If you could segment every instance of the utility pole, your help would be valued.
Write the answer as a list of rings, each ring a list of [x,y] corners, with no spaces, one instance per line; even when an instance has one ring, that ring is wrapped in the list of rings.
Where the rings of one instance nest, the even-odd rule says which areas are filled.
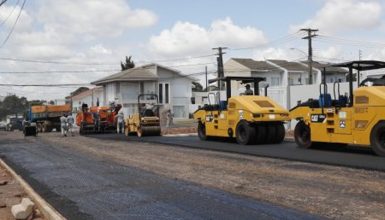
[[[300,31],[302,31],[307,32],[307,36],[302,38],[308,40],[308,57],[309,75],[309,84],[313,84],[313,74],[312,76],[313,68],[313,55],[312,42],[312,38],[318,36],[314,33],[318,32],[318,29],[313,29],[309,28],[307,29],[300,29]]]
[[[359,87],[360,83],[360,78],[361,74],[359,68],[357,71],[357,87]],[[362,57],[362,51],[360,48],[358,52],[359,57],[359,61],[361,61]]]
[[[206,65],[205,68],[205,91],[208,92],[208,70]]]
[[[217,60],[218,68],[217,66],[218,72],[218,78],[220,78],[224,77],[224,73],[223,60],[223,54],[226,54],[222,51],[228,48],[226,47],[219,47],[217,48],[213,48],[213,50],[217,50],[218,52],[219,53],[215,55],[218,55]],[[218,80],[218,85],[220,92],[223,88],[223,82],[219,81]]]

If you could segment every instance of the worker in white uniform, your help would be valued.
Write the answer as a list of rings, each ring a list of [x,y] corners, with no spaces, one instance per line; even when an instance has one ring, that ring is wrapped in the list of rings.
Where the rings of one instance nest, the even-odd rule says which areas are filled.
[[[61,132],[62,136],[67,136],[68,125],[67,124],[67,116],[65,113],[64,115],[60,117],[61,127]]]
[[[73,128],[74,126],[74,116],[73,118],[72,113],[70,113],[67,117],[68,128],[68,132],[72,135],[70,136],[74,136]]]
[[[120,112],[116,115],[117,127],[117,133],[119,134],[124,133],[124,115],[122,111],[118,111]]]

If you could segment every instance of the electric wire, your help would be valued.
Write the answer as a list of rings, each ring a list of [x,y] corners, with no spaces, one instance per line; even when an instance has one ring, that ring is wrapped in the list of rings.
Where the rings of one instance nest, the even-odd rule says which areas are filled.
[[[6,44],[13,32],[15,27],[19,20],[19,19],[24,7],[27,0],[24,0],[20,8],[20,10],[12,27],[11,28],[10,32],[8,34],[5,39],[0,46],[1,49],[5,44]]]
[[[11,16],[14,12],[17,7],[15,6],[19,5],[20,0],[17,0],[16,4],[14,6],[11,11],[8,15],[0,24],[0,26],[1,26],[6,23],[6,22]]]

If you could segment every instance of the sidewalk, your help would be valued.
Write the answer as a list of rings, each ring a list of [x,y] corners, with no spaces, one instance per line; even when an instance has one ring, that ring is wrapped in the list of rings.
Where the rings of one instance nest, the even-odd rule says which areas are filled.
[[[11,211],[12,206],[20,203],[23,198],[28,198],[32,200],[35,204],[33,215],[28,218],[30,220],[65,220],[65,218],[59,213],[50,205],[44,200],[17,174],[1,159],[0,160],[0,219],[5,220],[11,220],[15,219]]]

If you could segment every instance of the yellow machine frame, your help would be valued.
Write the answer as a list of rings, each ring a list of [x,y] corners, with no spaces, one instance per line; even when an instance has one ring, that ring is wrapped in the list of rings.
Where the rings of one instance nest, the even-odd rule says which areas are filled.
[[[260,77],[225,77],[225,78],[210,80],[210,82],[225,81],[227,90],[227,100],[214,104],[207,105],[197,110],[194,114],[194,119],[198,121],[198,134],[201,140],[205,140],[211,137],[223,137],[236,138],[237,142],[241,144],[270,143],[279,143],[283,141],[285,134],[284,122],[289,120],[289,112],[269,98],[265,96],[259,96],[259,88],[258,83],[265,79]],[[245,96],[235,96],[231,97],[231,81],[242,81],[242,83],[254,83],[254,87],[255,95]]]
[[[325,88],[326,84],[322,83],[325,92],[320,97],[320,101],[309,101],[294,108],[290,112],[291,118],[298,120],[294,133],[295,139],[298,146],[304,148],[309,148],[315,145],[323,146],[329,143],[338,144],[346,144],[359,145],[363,147],[371,148],[379,155],[385,156],[385,78],[381,79],[375,80],[374,86],[364,86],[365,82],[359,83],[359,87],[353,91],[353,69],[364,71],[385,68],[385,62],[377,61],[353,61],[347,63],[337,64],[332,66],[349,68],[349,88],[350,94],[347,101],[340,101],[345,97],[338,95],[328,106],[325,99],[328,96]]]

